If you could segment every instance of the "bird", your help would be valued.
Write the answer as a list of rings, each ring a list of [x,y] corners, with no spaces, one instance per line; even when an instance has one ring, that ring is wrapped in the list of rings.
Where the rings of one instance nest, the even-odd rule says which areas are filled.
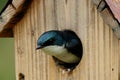
[[[70,30],[66,30],[68,29],[64,30],[52,30],[44,32],[38,39],[37,42],[37,46],[36,50],[41,49],[45,53],[52,56],[54,61],[55,61],[56,65],[67,71],[67,70],[71,71],[78,65],[82,58],[83,54],[83,50],[82,43],[80,39],[74,31]]]

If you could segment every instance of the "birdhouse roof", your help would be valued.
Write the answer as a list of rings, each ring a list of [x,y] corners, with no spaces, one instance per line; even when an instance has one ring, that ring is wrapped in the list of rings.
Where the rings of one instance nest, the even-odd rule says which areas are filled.
[[[106,1],[112,12],[114,16],[119,22],[120,24],[120,0],[106,0]]]
[[[1,0],[0,3],[1,7],[0,5],[1,9],[0,7],[0,37],[13,37],[13,33],[12,29],[16,23],[20,21],[24,15],[27,10],[29,6],[32,1],[33,0]]]
[[[92,0],[95,5],[96,5],[97,9],[100,13],[105,23],[109,25],[113,31],[116,36],[120,39],[120,0]]]

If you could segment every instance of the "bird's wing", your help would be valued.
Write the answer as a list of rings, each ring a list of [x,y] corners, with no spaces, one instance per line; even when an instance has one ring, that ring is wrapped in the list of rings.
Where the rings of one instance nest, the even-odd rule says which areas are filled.
[[[76,39],[72,39],[66,43],[65,46],[66,47],[68,51],[79,57],[82,57],[83,52],[82,43],[78,40]]]
[[[66,47],[68,51],[81,58],[82,58],[83,53],[83,49],[81,40],[79,38],[76,34],[76,33],[70,30],[65,30],[61,32],[62,36],[65,41],[65,49]]]

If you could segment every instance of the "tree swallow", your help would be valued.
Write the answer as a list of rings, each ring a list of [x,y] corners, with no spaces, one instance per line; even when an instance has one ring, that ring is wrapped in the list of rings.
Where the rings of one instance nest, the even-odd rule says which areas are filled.
[[[38,39],[37,44],[37,48],[35,49],[40,49],[44,51],[47,54],[51,55],[53,58],[56,64],[62,68],[66,70],[70,69],[71,70],[72,70],[78,65],[81,60],[83,53],[83,49],[81,41],[77,35],[76,34],[76,33],[70,30],[65,30],[61,31],[55,30],[50,30],[52,31],[48,31],[42,34]]]

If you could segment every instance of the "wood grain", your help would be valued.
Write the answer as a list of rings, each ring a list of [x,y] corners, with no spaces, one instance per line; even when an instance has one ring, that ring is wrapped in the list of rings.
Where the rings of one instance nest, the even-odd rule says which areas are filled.
[[[19,80],[19,73],[21,73],[25,75],[25,80],[119,80],[118,78],[119,64],[120,42],[113,34],[112,30],[105,24],[104,23],[100,15],[97,11],[95,7],[90,0],[34,0],[28,10],[26,14],[20,22],[14,27],[15,48],[16,74],[16,80]],[[52,29],[56,29],[60,30],[65,29],[70,29],[76,32],[81,39],[82,41],[84,51],[83,52],[83,57],[80,63],[70,76],[65,72],[61,70],[56,67],[54,62],[51,57],[51,56],[44,54],[41,50],[37,51],[35,50],[36,46],[36,43],[38,38],[42,33]]]

